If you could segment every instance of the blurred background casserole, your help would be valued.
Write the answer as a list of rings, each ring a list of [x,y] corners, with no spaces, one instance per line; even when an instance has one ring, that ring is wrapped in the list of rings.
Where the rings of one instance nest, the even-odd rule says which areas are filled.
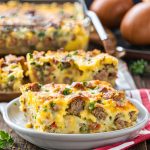
[[[54,2],[50,3],[31,3],[27,2],[21,3],[18,1],[9,1],[6,3],[0,3],[0,8],[1,12],[0,17],[0,54],[9,54],[7,53],[16,54],[25,54],[34,50],[55,50],[62,47],[66,50],[86,49],[88,45],[90,28],[89,23],[84,15],[83,10],[81,4],[77,2],[71,3],[72,2],[58,3]]]

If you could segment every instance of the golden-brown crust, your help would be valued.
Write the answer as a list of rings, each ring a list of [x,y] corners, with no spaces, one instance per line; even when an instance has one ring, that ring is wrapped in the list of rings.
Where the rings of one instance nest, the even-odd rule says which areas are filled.
[[[34,82],[39,82],[45,84],[52,82],[52,81],[56,83],[69,83],[69,84],[75,81],[87,81],[95,79],[103,80],[109,82],[114,85],[115,84],[115,80],[117,76],[118,62],[118,60],[112,56],[108,55],[109,54],[102,53],[98,50],[94,49],[93,51],[89,51],[85,52],[84,50],[78,50],[70,52],[64,50],[62,51],[56,51],[40,52],[34,51],[34,53],[32,54],[28,54],[27,57],[27,62],[29,70],[29,76],[31,81]]]
[[[21,88],[22,94],[20,101],[21,105],[21,109],[26,115],[31,116],[28,120],[36,130],[44,131],[48,132],[71,133],[89,133],[116,130],[124,128],[129,127],[135,124],[137,119],[138,111],[135,106],[128,101],[125,97],[122,91],[121,92],[114,89],[112,87],[109,83],[97,80],[92,81],[72,83],[72,85],[66,84],[54,84],[54,83],[41,86],[39,90],[34,90],[37,89],[37,83],[33,84],[34,83],[25,85]],[[106,93],[111,96],[109,98],[104,96]],[[54,124],[56,128],[53,128],[52,124]]]

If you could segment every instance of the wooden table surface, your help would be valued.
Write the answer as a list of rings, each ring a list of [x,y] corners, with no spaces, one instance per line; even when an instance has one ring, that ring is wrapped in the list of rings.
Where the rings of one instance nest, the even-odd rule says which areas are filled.
[[[15,142],[14,147],[13,145],[12,150],[42,150],[44,149],[35,146],[26,141],[21,138],[5,124],[3,119],[0,113],[0,129],[3,130],[7,131],[13,138]],[[136,84],[138,88],[149,88],[150,90],[150,77],[143,77],[137,76],[133,76]],[[129,150],[150,150],[150,140],[143,142],[135,146],[130,148]]]

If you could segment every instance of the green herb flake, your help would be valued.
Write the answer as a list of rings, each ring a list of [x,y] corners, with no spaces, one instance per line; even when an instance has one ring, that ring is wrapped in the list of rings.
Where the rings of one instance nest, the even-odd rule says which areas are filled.
[[[38,33],[38,37],[43,38],[45,36],[45,32],[42,31]]]
[[[4,131],[0,131],[0,149],[8,149],[13,145],[14,141],[10,135]]]
[[[87,125],[86,124],[82,124],[80,128],[80,132],[83,133],[88,133],[88,129],[89,130]]]
[[[79,54],[78,53],[78,51],[76,51],[72,54],[75,55]]]
[[[145,73],[148,67],[148,62],[142,59],[140,60],[139,60],[132,62],[129,66],[130,69],[133,74],[135,74],[140,75]]]
[[[53,107],[57,104],[56,103],[52,102],[50,103],[50,107],[54,108]]]
[[[15,76],[13,75],[9,75],[8,79],[11,81],[14,81],[15,80]]]
[[[30,53],[28,53],[29,58],[32,59],[33,57],[34,56]]]
[[[41,89],[43,85],[40,83],[38,83],[38,85]]]
[[[65,88],[63,92],[64,95],[69,95],[71,93],[71,89],[69,88]]]
[[[32,62],[29,64],[33,65],[36,65],[36,62]]]
[[[62,72],[64,69],[63,65],[61,64],[59,64],[58,67]]]
[[[89,107],[88,107],[91,112],[95,107],[95,102],[91,102],[89,105]]]
[[[71,57],[72,55],[71,54],[67,54],[66,57]]]
[[[43,111],[47,112],[47,106],[44,106]]]
[[[33,117],[35,120],[37,116],[35,115]]]
[[[93,91],[91,91],[91,94],[95,94],[95,92]]]
[[[87,82],[85,80],[83,83],[84,86],[87,86]]]
[[[17,106],[17,103],[15,101],[14,105]]]

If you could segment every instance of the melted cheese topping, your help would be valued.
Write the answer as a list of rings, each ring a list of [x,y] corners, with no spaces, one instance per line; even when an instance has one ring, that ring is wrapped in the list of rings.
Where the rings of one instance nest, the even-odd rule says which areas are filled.
[[[118,60],[112,56],[108,55],[109,54],[100,53],[100,51],[96,50],[86,52],[82,50],[78,50],[78,51],[71,52],[63,51],[48,51],[47,53],[34,51],[33,55],[29,54],[27,56],[27,60],[29,71],[29,75],[32,82],[51,83],[49,82],[62,83],[70,83],[73,81],[86,81],[95,79],[99,79],[107,81],[113,84],[114,86],[118,67]]]
[[[6,59],[0,59],[0,91],[15,91],[19,92],[20,86],[22,85],[23,79],[24,75],[23,77],[23,69],[21,64],[19,63],[21,62],[17,62],[17,57],[12,55],[9,55],[4,58]],[[12,58],[13,60],[11,63]]]
[[[21,111],[25,112],[28,121],[31,127],[37,130],[45,132],[70,133],[90,133],[97,132],[110,131],[119,129],[129,127],[135,124],[137,119],[138,111],[136,107],[127,100],[126,101],[125,95],[123,91],[118,91],[112,88],[110,84],[97,80],[93,81],[83,82],[75,82],[71,85],[63,84],[49,84],[41,86],[40,84],[34,83],[29,84],[25,85],[21,88],[22,94],[20,99],[21,107],[20,105]]]
[[[24,2],[20,3],[15,1],[10,1],[7,3],[0,3],[0,8],[1,12],[0,17],[0,36],[1,34],[0,42],[0,46],[1,50],[5,50],[3,53],[7,50],[9,53],[18,54],[22,53],[25,54],[31,50],[40,50],[44,49],[46,50],[50,49],[55,50],[61,47],[65,48],[66,50],[70,51],[78,49],[86,49],[88,45],[89,37],[89,28],[91,26],[84,22],[85,18],[81,4],[77,2],[72,3],[68,2],[62,3],[49,3],[45,4],[31,3]]]

